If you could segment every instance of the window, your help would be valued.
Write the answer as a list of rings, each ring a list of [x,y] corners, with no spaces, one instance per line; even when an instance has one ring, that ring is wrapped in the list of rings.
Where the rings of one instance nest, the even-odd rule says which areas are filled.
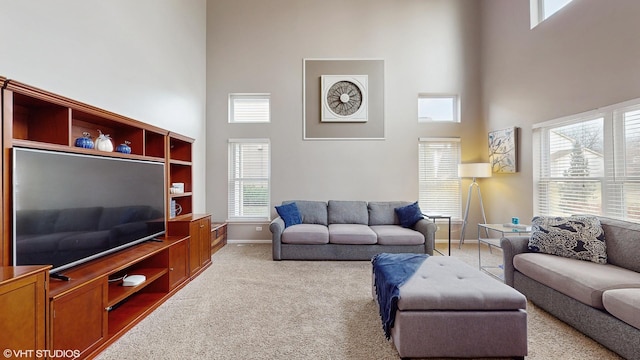
[[[457,95],[444,95],[422,94],[418,94],[418,122],[425,122],[444,121],[449,122],[460,122],[459,113],[459,104]]]
[[[229,123],[266,123],[270,122],[270,94],[229,94]]]
[[[534,157],[538,157],[534,171],[534,213],[541,215],[563,216],[575,214],[592,214],[640,222],[640,99],[552,121],[534,126]]]
[[[457,173],[461,155],[459,138],[420,138],[419,143],[419,206],[426,213],[445,215],[454,218],[461,218],[461,181]]]
[[[228,195],[228,218],[231,222],[235,220],[244,221],[264,221],[270,219],[270,143],[268,139],[230,139],[228,148],[229,154]]]
[[[533,28],[557,12],[571,2],[573,0],[530,0],[530,10],[531,28]]]

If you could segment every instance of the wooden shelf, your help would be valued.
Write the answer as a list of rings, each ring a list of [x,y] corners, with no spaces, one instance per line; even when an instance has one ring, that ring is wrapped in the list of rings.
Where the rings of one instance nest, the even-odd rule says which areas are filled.
[[[211,263],[209,248],[210,215],[193,217],[193,211],[192,146],[194,139],[178,134],[16,81],[0,77],[2,109],[3,167],[3,206],[0,210],[2,238],[0,245],[0,266],[11,265],[13,226],[11,198],[13,193],[12,148],[18,147],[97,156],[157,162],[165,165],[165,208],[168,219],[170,201],[174,201],[182,207],[182,214],[174,220],[165,220],[167,234],[161,242],[145,242],[62,271],[71,280],[65,281],[54,279],[43,281],[44,295],[40,296],[44,310],[37,329],[38,343],[27,346],[15,339],[14,349],[80,350],[80,358],[93,357],[147,315]],[[93,142],[99,136],[98,130],[112,139],[114,149],[125,141],[130,143],[131,153],[105,152],[75,146],[75,140],[90,132]],[[146,277],[145,282],[135,287],[123,287],[120,282],[108,281],[125,274],[140,274]],[[171,195],[169,189],[173,182],[184,183],[184,193]],[[3,314],[9,310],[0,309]]]
[[[193,211],[192,166],[192,144],[194,140],[190,138],[173,133],[169,133],[168,138],[168,149],[167,156],[169,167],[168,171],[169,187],[173,183],[184,183],[184,193],[178,194],[171,194],[169,190],[170,206],[171,202],[175,202],[182,210],[179,215],[171,219],[171,221],[175,220],[178,216],[190,215]]]
[[[11,141],[4,147],[23,146],[62,151],[76,151],[75,140],[83,136],[83,132],[89,132],[94,142],[99,134],[98,130],[111,137],[114,148],[126,141],[130,142],[131,157],[144,159],[151,158],[155,161],[166,161],[165,139],[168,131],[116,114],[29,86],[9,79],[7,87],[4,91],[4,112],[7,118],[4,125],[5,138]],[[120,154],[116,152],[107,153],[94,150],[93,154],[108,156]]]
[[[138,268],[130,271],[132,273],[127,275],[144,275],[146,279],[144,282],[136,286],[123,286],[121,281],[109,283],[108,302],[108,307],[112,307],[133,294],[139,291],[160,277],[168,272],[168,268],[162,268],[142,269]]]
[[[146,293],[139,293],[134,296],[115,310],[109,312],[108,317],[108,334],[109,338],[113,338],[115,336],[125,332],[136,324],[149,313],[153,311],[163,299],[165,295],[164,293],[156,292],[150,292]]]

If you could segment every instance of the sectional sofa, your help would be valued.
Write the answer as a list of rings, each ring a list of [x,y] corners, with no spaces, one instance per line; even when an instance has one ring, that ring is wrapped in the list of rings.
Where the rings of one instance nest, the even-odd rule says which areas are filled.
[[[400,208],[415,208],[418,204],[404,201],[375,202],[355,201],[341,201],[331,200],[327,202],[321,201],[298,200],[294,201],[284,201],[283,205],[295,204],[299,217],[295,224],[289,225],[282,216],[278,216],[271,223],[273,260],[369,260],[378,253],[424,253],[433,255],[436,226],[432,221],[420,217],[414,224],[402,226],[396,210]]]
[[[537,245],[531,246],[530,241],[535,235],[535,228],[531,237],[508,237],[501,240],[504,259],[505,283],[518,290],[534,303],[598,342],[627,359],[640,359],[640,224],[600,217],[599,222],[604,235],[605,256],[600,256],[601,263],[534,251]],[[583,244],[585,248],[598,248]]]

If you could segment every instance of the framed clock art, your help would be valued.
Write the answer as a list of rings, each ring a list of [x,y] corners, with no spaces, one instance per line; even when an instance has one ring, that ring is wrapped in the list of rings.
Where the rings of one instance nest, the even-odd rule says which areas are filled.
[[[383,140],[385,136],[384,117],[384,61],[380,59],[304,59],[303,74],[303,139],[311,140]]]
[[[322,105],[321,109],[322,113],[321,122],[367,122],[368,75],[362,75],[345,76],[339,75],[323,75],[321,78],[322,91],[321,96]]]

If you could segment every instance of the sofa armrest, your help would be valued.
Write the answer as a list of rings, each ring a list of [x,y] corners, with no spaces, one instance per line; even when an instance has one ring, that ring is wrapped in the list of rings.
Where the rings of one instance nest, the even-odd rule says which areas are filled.
[[[281,217],[277,217],[270,222],[269,228],[272,234],[272,252],[273,260],[281,260],[281,237],[285,227],[284,221]]]
[[[434,251],[435,243],[435,235],[437,228],[436,224],[431,221],[426,219],[422,219],[417,222],[414,226],[414,230],[418,231],[418,232],[422,233],[425,239],[425,253],[429,255],[433,255]]]
[[[501,239],[501,246],[503,253],[503,262],[505,279],[505,283],[513,288],[514,274],[515,269],[513,265],[513,259],[515,255],[522,253],[529,252],[528,248],[529,236],[515,236],[513,237],[505,237]]]

